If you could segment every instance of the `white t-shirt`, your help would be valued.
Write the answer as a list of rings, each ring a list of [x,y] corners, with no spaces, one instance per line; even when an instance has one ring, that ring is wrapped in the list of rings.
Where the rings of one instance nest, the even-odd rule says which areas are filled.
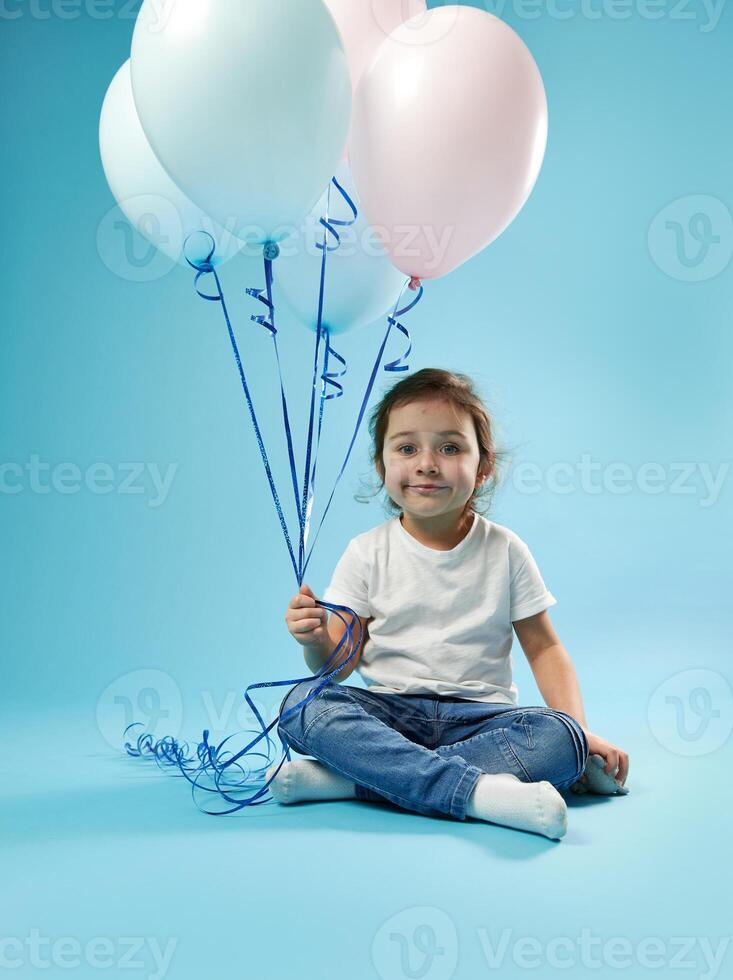
[[[512,531],[476,513],[470,531],[457,546],[446,552],[427,547],[405,530],[398,516],[350,540],[322,597],[328,602],[348,606],[359,616],[373,619],[357,670],[368,688],[374,692],[454,696],[476,701],[518,704],[518,690],[512,679],[512,622],[541,612],[558,602],[547,589],[527,545]]]

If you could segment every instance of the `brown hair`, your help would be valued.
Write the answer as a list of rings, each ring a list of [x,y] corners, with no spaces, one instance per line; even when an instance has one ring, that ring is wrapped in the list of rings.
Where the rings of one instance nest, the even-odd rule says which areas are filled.
[[[486,476],[485,482],[476,489],[466,505],[466,512],[484,513],[488,508],[499,481],[499,466],[506,453],[497,449],[494,440],[494,424],[484,403],[476,391],[473,382],[467,375],[436,368],[425,368],[405,377],[389,388],[370,414],[369,429],[372,444],[369,458],[380,476],[380,484],[372,493],[355,495],[356,500],[365,503],[384,488],[384,475],[383,452],[390,412],[394,408],[416,400],[427,399],[443,400],[469,413],[472,417],[480,454],[478,472]],[[401,509],[387,494],[386,509],[392,514],[401,513]],[[482,509],[476,506],[477,501],[487,498],[487,507]]]

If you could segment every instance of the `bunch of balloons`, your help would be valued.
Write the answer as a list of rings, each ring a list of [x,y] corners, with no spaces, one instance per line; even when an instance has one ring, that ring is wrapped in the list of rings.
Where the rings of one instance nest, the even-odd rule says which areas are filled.
[[[528,198],[541,168],[547,137],[547,105],[540,73],[527,47],[512,29],[494,15],[472,7],[446,6],[427,11],[424,0],[181,0],[144,0],[135,26],[130,60],[117,71],[104,100],[100,125],[101,157],[112,192],[133,225],[146,235],[152,213],[158,217],[155,244],[184,264],[183,243],[190,232],[209,231],[217,243],[212,262],[220,265],[245,245],[284,242],[281,285],[288,302],[307,324],[314,326],[313,270],[321,258],[308,243],[307,225],[323,215],[323,195],[334,174],[363,213],[327,291],[324,322],[335,333],[374,321],[392,305],[403,275],[426,280],[446,275],[493,241],[508,226]]]
[[[422,296],[422,282],[448,274],[495,240],[523,207],[538,177],[547,141],[547,106],[541,75],[528,49],[515,32],[494,15],[472,7],[453,5],[428,10],[421,0],[144,0],[135,25],[130,57],[115,74],[102,104],[99,132],[102,163],[111,190],[131,224],[175,260],[194,269],[198,295],[220,305],[297,582],[301,585],[313,546],[307,551],[324,402],[340,396],[347,362],[331,347],[331,336],[387,318],[387,326],[336,485],[344,471],[393,327],[411,339],[401,319]],[[251,318],[270,332],[277,355],[273,264],[277,262],[279,290],[298,319],[316,333],[311,406],[301,488],[282,374],[281,400],[299,531],[296,556],[249,392],[240,344],[228,313],[219,273],[221,265],[244,248],[263,252],[265,287],[246,290],[265,309]],[[146,734],[127,750],[178,766],[196,788],[205,774],[231,809],[266,800],[264,786],[245,800],[240,792],[252,778],[241,763],[270,732],[245,692],[262,730],[239,754],[209,745],[206,731],[194,755],[170,738],[156,743]],[[352,609],[322,603],[347,623],[346,644],[356,650],[352,628],[360,622]],[[403,356],[383,366],[387,371],[404,371],[411,346]],[[323,669],[324,685],[344,666],[330,668],[341,646]],[[315,422],[315,391],[321,374],[321,409]],[[407,287],[417,292],[415,300],[399,308]],[[251,687],[297,684],[298,678]],[[344,368],[329,372],[332,357]]]

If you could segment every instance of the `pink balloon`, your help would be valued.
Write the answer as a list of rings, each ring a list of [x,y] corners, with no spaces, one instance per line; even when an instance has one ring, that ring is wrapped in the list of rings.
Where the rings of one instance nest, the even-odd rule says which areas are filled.
[[[426,15],[426,0],[324,0],[340,32],[349,65],[353,91],[381,45],[394,29],[407,20]],[[342,159],[347,159],[346,150]]]
[[[353,177],[366,216],[382,237],[382,242],[394,265],[411,278],[430,279],[446,275],[492,242],[507,227],[525,203],[539,174],[547,141],[547,104],[541,75],[528,48],[510,27],[486,11],[464,6],[438,7],[401,25],[386,39],[363,75],[355,93],[349,149]]]
[[[352,84],[355,89],[363,73],[370,63],[380,45],[396,28],[407,20],[424,15],[426,8],[426,0],[324,0],[340,32],[351,71]]]

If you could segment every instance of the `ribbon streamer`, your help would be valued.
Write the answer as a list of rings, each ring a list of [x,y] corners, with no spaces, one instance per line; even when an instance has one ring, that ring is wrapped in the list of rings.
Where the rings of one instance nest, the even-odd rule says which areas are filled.
[[[285,697],[281,703],[278,715],[268,727],[247,692],[256,688],[286,686],[292,687],[304,681],[311,681],[313,676],[253,684],[248,687],[244,695],[262,730],[239,752],[224,751],[224,747],[234,736],[228,736],[216,747],[209,743],[209,730],[204,730],[202,740],[192,754],[187,742],[179,742],[170,735],[156,741],[151,734],[144,732],[139,734],[134,744],[125,740],[124,747],[129,755],[138,758],[151,758],[162,768],[175,768],[190,783],[194,802],[201,811],[213,815],[223,815],[235,812],[247,806],[271,802],[272,795],[265,796],[269,786],[286,760],[290,761],[289,744],[277,733],[284,751],[280,763],[270,778],[266,780],[266,771],[272,764],[270,731],[283,719],[289,717],[315,697],[350,660],[362,640],[362,628],[358,616],[348,607],[323,602],[344,624],[347,630],[318,675],[323,681],[301,701],[282,713]],[[224,809],[207,809],[199,804],[196,793],[211,793],[231,805]],[[262,757],[265,764],[253,769],[239,763],[245,757]],[[330,666],[345,644],[350,649],[346,659],[331,670]],[[263,738],[267,740],[267,752],[252,751]],[[123,737],[140,724],[136,722],[126,728]],[[252,794],[242,799],[242,794],[253,790]],[[343,613],[347,614],[351,621],[347,622]],[[358,639],[354,639],[355,626]]]
[[[185,253],[185,247],[190,237],[184,243],[184,254],[189,265],[197,271],[194,280],[194,287],[200,297],[206,300],[220,303],[225,320],[229,337],[249,411],[255,431],[257,440],[267,475],[270,488],[293,566],[297,576],[298,571],[293,548],[270,466],[268,457],[255,412],[245,374],[242,360],[232,326],[219,277],[211,261],[215,251],[215,241],[211,235],[204,232],[211,241],[211,247],[205,259],[200,261],[191,261]],[[198,285],[201,278],[206,275],[213,276],[217,291],[213,294],[203,292]]]
[[[298,583],[300,585],[336,490],[347,465],[364,415],[392,328],[398,329],[407,339],[408,348],[399,358],[384,365],[384,371],[404,371],[410,369],[406,361],[412,350],[409,330],[398,320],[416,306],[424,293],[421,285],[414,300],[402,309],[398,306],[408,282],[403,285],[392,313],[387,319],[387,329],[374,364],[346,456],[336,479],[307,557],[304,562],[315,485],[316,469],[325,401],[343,396],[343,387],[335,380],[347,372],[346,360],[331,347],[329,329],[322,324],[327,253],[338,249],[341,240],[337,228],[353,224],[357,216],[356,205],[334,177],[333,182],[353,212],[353,218],[347,220],[330,218],[330,184],[326,216],[319,221],[324,228],[320,282],[313,377],[302,503],[298,499],[297,478],[287,406],[277,345],[272,284],[272,262],[280,251],[274,243],[267,243],[264,254],[266,287],[262,290],[247,289],[247,294],[266,305],[267,314],[250,317],[270,332],[275,348],[280,380],[283,415],[288,444],[289,459],[300,529],[297,563],[247,383],[243,365],[218,276],[211,260],[215,250],[215,241],[204,261],[187,261],[196,271],[194,286],[199,296],[206,300],[221,303],[232,348],[274,501]],[[153,758],[160,767],[174,767],[191,783],[193,800],[198,807],[197,791],[213,793],[230,805],[227,809],[210,810],[199,806],[206,813],[220,815],[236,812],[246,806],[272,802],[266,790],[290,755],[289,743],[277,732],[284,753],[270,780],[266,780],[266,771],[272,764],[271,750],[274,745],[269,733],[276,725],[309,702],[348,664],[361,643],[362,626],[358,615],[348,607],[319,600],[317,604],[329,610],[344,623],[345,631],[339,643],[316,676],[323,681],[301,701],[282,714],[283,700],[276,718],[267,726],[249,695],[250,691],[260,688],[296,685],[313,679],[312,673],[305,677],[250,684],[243,695],[261,729],[237,754],[223,748],[235,736],[228,736],[217,746],[210,745],[208,729],[192,754],[188,743],[167,736],[156,741],[150,733],[142,732],[133,744],[125,740],[125,748],[129,755],[140,758]],[[311,458],[316,381],[320,342],[323,337],[325,345],[316,445],[311,470]],[[213,276],[217,293],[206,293],[200,289],[199,282],[206,275]],[[246,757],[264,758],[264,764],[252,770],[239,762]],[[329,357],[334,357],[344,366],[341,371],[329,372]],[[335,668],[329,668],[345,645],[349,653]],[[264,738],[267,746],[267,752],[254,750]],[[124,736],[141,723],[134,723],[125,729]],[[256,790],[243,800],[241,793]],[[327,394],[327,384],[336,389]],[[328,245],[329,234],[336,244]]]
[[[302,518],[298,493],[298,486],[297,473],[294,455],[292,436],[283,381],[281,364],[277,342],[277,329],[275,325],[275,309],[272,293],[273,274],[272,267],[272,262],[279,254],[279,247],[274,243],[268,243],[263,250],[263,254],[266,286],[264,290],[248,288],[245,292],[267,306],[268,315],[251,315],[251,320],[262,325],[269,331],[272,338],[276,357],[280,386],[283,415],[288,450],[288,454],[298,519],[302,524]]]
[[[315,347],[308,430],[306,442],[306,457],[304,473],[303,500],[300,525],[299,546],[299,563],[298,586],[302,584],[305,570],[304,565],[304,555],[308,537],[314,495],[315,461],[311,472],[311,457],[313,433],[313,423],[317,368],[323,321],[327,254],[340,248],[341,238],[337,230],[354,224],[358,216],[356,204],[334,176],[328,187],[326,207],[326,216],[320,219],[320,223],[324,229],[323,242],[316,245],[322,252],[319,288]],[[330,216],[331,184],[335,186],[351,211],[351,218],[337,219]],[[316,458],[320,444],[320,420],[322,416],[324,399],[323,395],[324,387],[322,383],[318,441],[316,447]],[[328,245],[328,235],[334,240],[334,244]],[[346,361],[338,356],[344,365],[344,374],[346,370]],[[327,356],[329,346],[327,333]]]
[[[384,370],[397,371],[407,370],[409,365],[400,363],[410,354],[412,348],[409,331],[397,318],[405,315],[413,309],[422,298],[425,289],[421,284],[413,301],[403,308],[398,307],[408,283],[407,279],[401,290],[392,313],[387,319],[387,329],[373,366],[368,384],[364,394],[354,430],[344,461],[338,474],[318,527],[317,531],[303,569],[303,575],[307,568],[321,528],[332,502],[337,487],[344,473],[359,431],[384,353],[393,326],[397,327],[408,339],[408,350],[399,358],[384,366]]]

